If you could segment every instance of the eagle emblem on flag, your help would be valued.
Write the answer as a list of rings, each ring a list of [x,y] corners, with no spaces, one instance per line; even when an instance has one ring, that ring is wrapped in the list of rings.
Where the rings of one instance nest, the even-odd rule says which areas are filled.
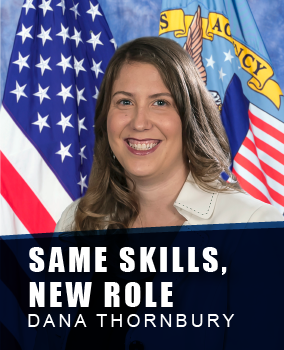
[[[201,55],[203,43],[202,30],[202,25],[201,10],[199,5],[191,24],[189,26],[187,38],[183,47],[188,53],[191,57],[196,66],[199,70],[200,76],[206,86],[207,80],[207,74],[202,59],[202,55]],[[220,95],[217,91],[209,90],[219,110],[221,111],[222,105],[222,101]]]

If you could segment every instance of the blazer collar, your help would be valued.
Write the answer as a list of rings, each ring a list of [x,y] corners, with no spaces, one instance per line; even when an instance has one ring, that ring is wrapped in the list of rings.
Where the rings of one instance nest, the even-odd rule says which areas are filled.
[[[189,221],[191,216],[194,215],[200,218],[204,219],[208,219],[212,216],[218,195],[217,188],[216,192],[212,192],[203,190],[199,188],[192,176],[190,172],[188,177],[174,204],[174,206],[182,216],[183,216]]]

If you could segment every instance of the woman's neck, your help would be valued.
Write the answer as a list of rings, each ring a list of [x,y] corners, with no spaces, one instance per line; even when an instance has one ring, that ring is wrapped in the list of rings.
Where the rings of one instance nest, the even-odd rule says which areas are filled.
[[[189,171],[189,167],[185,166],[176,170],[157,179],[148,179],[148,181],[144,179],[135,179],[136,187],[136,192],[139,198],[140,212],[133,226],[134,227],[145,227],[168,226],[175,226],[182,225],[185,220],[177,211],[173,205],[187,178]]]

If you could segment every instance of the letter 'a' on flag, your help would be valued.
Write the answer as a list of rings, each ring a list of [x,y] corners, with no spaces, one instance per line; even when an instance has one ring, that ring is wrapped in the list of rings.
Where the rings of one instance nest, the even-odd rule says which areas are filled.
[[[83,0],[75,2],[71,0],[25,0],[20,17],[10,61],[0,116],[1,186],[0,206],[1,214],[1,235],[47,232],[52,232],[63,211],[71,202],[84,194],[86,190],[93,157],[94,135],[94,111],[102,79],[108,63],[116,48],[116,43],[111,33],[99,3],[95,0]]]
[[[283,214],[284,208],[284,108],[283,94],[274,73],[269,56],[266,50],[249,7],[247,0],[204,0],[191,2],[172,0],[163,0],[160,17],[159,34],[177,41],[189,54],[193,59],[200,72],[200,76],[211,93],[221,113],[221,118],[229,139],[232,156],[232,171],[236,176],[241,187],[252,196],[264,202],[272,204]]]

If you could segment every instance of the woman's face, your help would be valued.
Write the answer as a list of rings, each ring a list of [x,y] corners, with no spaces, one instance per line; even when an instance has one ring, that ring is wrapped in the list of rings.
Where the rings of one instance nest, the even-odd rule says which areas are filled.
[[[164,84],[158,71],[153,65],[144,63],[127,63],[122,67],[118,76],[113,85],[111,103],[107,118],[107,127],[109,144],[114,154],[127,173],[134,179],[142,178],[147,179],[158,178],[179,170],[185,166],[182,149],[182,124],[172,96],[170,92]]]

